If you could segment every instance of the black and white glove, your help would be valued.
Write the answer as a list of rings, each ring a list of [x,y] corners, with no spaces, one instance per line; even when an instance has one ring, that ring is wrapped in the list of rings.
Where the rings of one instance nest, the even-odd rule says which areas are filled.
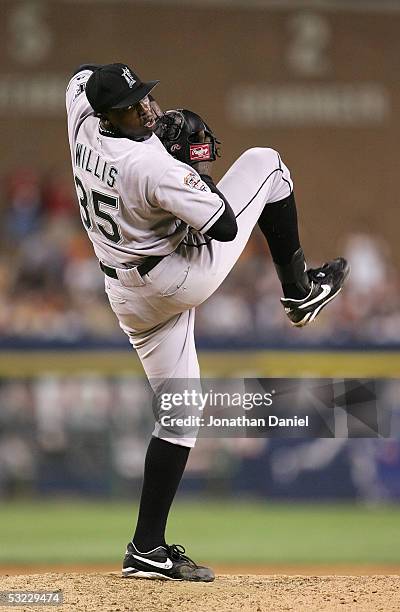
[[[154,131],[161,141],[168,152],[175,158],[183,162],[192,166],[199,162],[215,161],[215,159],[221,155],[217,146],[220,142],[212,130],[198,114],[186,109],[178,109],[176,110],[168,110],[158,119],[156,127]]]

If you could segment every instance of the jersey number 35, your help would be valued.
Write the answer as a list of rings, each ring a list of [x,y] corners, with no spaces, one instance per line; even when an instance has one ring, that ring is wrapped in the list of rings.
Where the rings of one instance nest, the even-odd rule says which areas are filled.
[[[116,214],[119,209],[119,198],[93,190],[91,190],[91,205],[86,191],[79,177],[74,176],[79,201],[81,208],[81,215],[83,223],[88,231],[92,230],[95,228],[102,233],[104,237],[114,243],[119,243],[122,238],[120,228],[111,214],[113,210]],[[103,207],[111,209],[109,213]]]

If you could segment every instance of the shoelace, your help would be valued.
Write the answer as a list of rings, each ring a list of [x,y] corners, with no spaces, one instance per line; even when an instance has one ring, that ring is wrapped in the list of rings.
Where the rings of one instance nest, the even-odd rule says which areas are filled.
[[[313,269],[308,270],[308,275],[310,280],[324,278],[326,277],[326,273],[324,270],[328,269],[329,264],[325,264],[319,268]]]
[[[165,547],[167,548],[168,554],[172,560],[176,560],[177,561],[182,560],[187,561],[194,565],[196,567],[198,566],[197,565],[192,559],[185,555],[185,548],[181,545],[172,544],[172,545]]]

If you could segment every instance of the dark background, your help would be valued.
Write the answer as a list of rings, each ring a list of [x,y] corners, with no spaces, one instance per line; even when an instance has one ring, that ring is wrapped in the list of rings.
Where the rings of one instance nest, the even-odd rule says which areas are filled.
[[[270,146],[279,150],[292,171],[301,212],[303,242],[315,257],[329,255],[343,244],[344,236],[355,229],[371,230],[389,245],[394,259],[399,264],[397,183],[399,115],[400,12],[385,9],[385,2],[288,3],[256,2],[175,2],[55,0],[29,1],[1,0],[2,16],[0,27],[0,114],[2,141],[0,160],[2,173],[21,164],[35,165],[41,170],[61,172],[69,166],[64,114],[64,88],[71,71],[82,62],[127,62],[145,79],[161,79],[156,94],[163,108],[190,107],[203,115],[223,140],[223,158],[216,163],[215,176],[220,177],[239,154],[250,146]],[[254,96],[275,96],[280,92],[283,101],[265,114],[268,103],[260,102],[254,115]]]

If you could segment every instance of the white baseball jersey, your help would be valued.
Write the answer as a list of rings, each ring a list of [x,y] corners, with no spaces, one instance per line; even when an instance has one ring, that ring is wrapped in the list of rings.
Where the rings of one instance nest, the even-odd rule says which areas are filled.
[[[80,205],[81,218],[91,240],[98,259],[106,264],[122,267],[140,263],[145,256],[166,255],[172,253],[192,229],[205,234],[224,212],[225,204],[218,195],[212,192],[192,167],[178,161],[168,154],[161,142],[155,134],[143,142],[116,137],[102,131],[85,94],[85,85],[93,71],[84,69],[71,79],[67,88],[66,101],[68,120],[68,132],[75,183]]]

